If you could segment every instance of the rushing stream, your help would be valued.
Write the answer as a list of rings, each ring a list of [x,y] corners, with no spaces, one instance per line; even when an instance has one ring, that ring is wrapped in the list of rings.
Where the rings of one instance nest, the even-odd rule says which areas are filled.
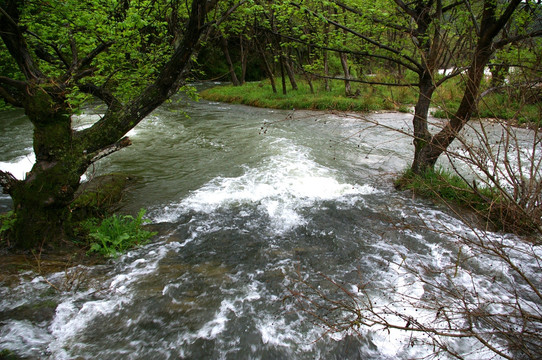
[[[319,272],[348,285],[370,280],[379,289],[406,286],[414,296],[422,296],[425,290],[396,265],[407,257],[440,270],[456,263],[457,249],[446,234],[413,227],[422,220],[437,227],[443,223],[467,233],[470,229],[438,206],[394,190],[391,181],[412,159],[411,138],[351,117],[300,111],[281,111],[202,101],[196,103],[179,100],[154,112],[129,134],[134,145],[102,160],[86,176],[111,172],[129,173],[139,179],[123,201],[123,212],[134,213],[143,207],[160,233],[151,243],[101,265],[75,267],[42,276],[31,271],[0,281],[0,349],[9,349],[24,358],[67,359],[408,359],[432,354],[431,346],[413,346],[409,332],[363,329],[359,335],[326,335],[308,314],[297,310],[287,298],[297,271],[306,279],[317,279]],[[31,126],[20,112],[0,113],[0,167],[22,177],[31,165]],[[371,118],[392,127],[408,129],[412,114],[370,114]],[[89,112],[76,118],[76,126],[88,126],[100,116]],[[456,348],[468,356],[472,343],[455,341]],[[0,212],[10,209],[10,200],[2,194]],[[485,291],[491,292],[491,283],[480,283]],[[374,297],[390,295],[374,290]],[[482,276],[490,270],[477,268]],[[511,236],[492,234],[506,240]],[[483,351],[473,357],[485,358]]]

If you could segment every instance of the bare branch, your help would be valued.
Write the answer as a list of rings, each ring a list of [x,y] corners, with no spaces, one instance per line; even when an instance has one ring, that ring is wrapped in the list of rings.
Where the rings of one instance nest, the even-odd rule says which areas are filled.
[[[397,56],[412,64],[413,66],[417,68],[416,72],[424,71],[421,64],[413,58],[407,55],[402,54],[399,50],[393,48],[388,45],[381,43],[350,28],[337,22],[322,16],[323,19],[330,24],[340,29],[350,33],[355,36],[377,47],[378,48],[388,52]],[[314,12],[306,8],[303,10],[314,16],[318,15]],[[299,4],[291,4],[299,8],[301,8]]]
[[[331,76],[327,76],[307,71],[306,72],[306,73],[317,77],[327,79],[344,81],[347,80],[354,82],[373,85],[391,86],[398,87],[416,87],[420,85],[416,83],[403,83],[405,84],[397,83],[392,83],[372,81],[358,79],[352,78],[346,79],[346,78]]]

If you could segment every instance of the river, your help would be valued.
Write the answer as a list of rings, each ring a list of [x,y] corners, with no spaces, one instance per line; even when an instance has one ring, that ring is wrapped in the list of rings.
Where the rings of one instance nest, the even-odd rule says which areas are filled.
[[[132,213],[143,207],[160,233],[151,243],[101,265],[68,267],[63,271],[43,275],[28,271],[0,282],[0,349],[9,349],[23,358],[66,359],[412,359],[431,355],[435,348],[422,344],[424,335],[375,327],[344,334],[325,334],[320,324],[307,313],[299,310],[289,296],[298,286],[299,277],[324,287],[322,273],[349,288],[363,282],[374,299],[390,298],[397,290],[421,299],[427,289],[400,265],[406,258],[434,269],[435,273],[458,272],[458,245],[446,231],[434,231],[445,226],[463,233],[474,231],[442,207],[393,189],[393,179],[411,162],[413,140],[391,129],[408,130],[413,115],[397,113],[369,114],[370,122],[354,117],[306,111],[282,111],[211,102],[178,99],[152,113],[129,134],[133,145],[106,158],[88,171],[86,178],[109,172],[129,173],[138,179],[123,201],[123,212]],[[20,112],[0,113],[0,167],[22,177],[33,161],[31,150],[31,126]],[[473,340],[451,340],[449,345],[468,358],[484,359],[489,354]],[[76,117],[75,127],[87,126],[99,118],[99,108]],[[497,271],[479,264],[463,271],[487,279]],[[478,282],[479,290],[499,296],[500,287],[495,288],[487,281]],[[455,282],[472,287],[472,276],[457,276]],[[491,233],[489,237],[503,241],[514,241],[511,235]],[[10,209],[10,200],[2,194],[0,212]],[[499,276],[510,277],[503,269]],[[375,120],[387,127],[374,126]]]

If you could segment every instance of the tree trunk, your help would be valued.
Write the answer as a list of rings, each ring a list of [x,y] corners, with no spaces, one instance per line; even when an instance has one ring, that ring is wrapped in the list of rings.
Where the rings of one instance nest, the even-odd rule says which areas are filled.
[[[77,79],[90,75],[87,68],[95,57],[109,47],[111,43],[100,44],[66,74],[57,78],[44,75],[33,60],[21,31],[25,28],[18,25],[19,11],[24,8],[17,1],[13,0],[0,12],[0,36],[25,77],[25,81],[10,81],[29,119],[34,127],[33,145],[36,158],[35,164],[24,180],[18,180],[8,173],[0,170],[0,186],[13,198],[15,223],[9,235],[11,245],[19,248],[30,249],[61,239],[70,232],[70,205],[80,184],[80,177],[91,163],[131,143],[123,136],[178,90],[193,53],[205,28],[207,12],[214,7],[216,1],[194,0],[182,40],[169,59],[161,68],[154,81],[126,104],[122,104],[112,93],[89,82],[83,84],[77,83]],[[70,93],[68,88],[73,85],[103,101],[108,107],[103,117],[89,128],[75,132],[71,126],[72,109],[65,96]]]
[[[267,75],[270,81],[272,87],[273,93],[277,94],[277,90],[272,69],[268,61],[265,53],[262,48],[260,43],[258,42],[256,43],[257,47],[260,54],[262,58],[264,64],[264,68]]]
[[[351,84],[349,80],[350,78],[350,72],[348,67],[347,56],[345,53],[340,53],[340,58],[342,67],[344,72],[345,80],[345,92],[346,96],[350,96],[352,93],[351,88]]]
[[[331,91],[331,87],[329,77],[329,66],[328,53],[325,49],[323,55],[324,76],[324,89],[326,92],[330,92]]]
[[[432,77],[427,71],[420,78],[419,94],[417,103],[415,107],[415,112],[413,121],[414,133],[414,158],[411,169],[414,173],[419,174],[424,172],[428,166],[426,150],[431,139],[431,135],[428,128],[428,123],[427,121],[432,95],[435,89],[433,84]]]
[[[282,91],[283,95],[286,95],[287,93],[286,83],[285,72],[284,60],[282,56],[279,56],[280,68],[281,73],[281,77]]]
[[[223,52],[229,68],[230,77],[232,82],[234,86],[240,86],[240,83],[235,73],[235,71],[233,63],[230,56],[228,47],[228,43],[227,39],[223,36],[221,36],[221,43]]]
[[[485,54],[479,53],[476,57],[474,64],[469,70],[466,87],[463,97],[458,110],[442,130],[433,137],[427,148],[423,150],[425,161],[425,166],[433,168],[439,157],[455,139],[464,126],[470,119],[477,106],[477,99],[485,65],[489,59],[490,54]]]
[[[283,57],[284,65],[291,85],[293,90],[298,90],[298,86],[296,81],[295,76],[293,69],[293,67],[290,61],[287,57]]]
[[[48,93],[45,87],[36,86],[29,89],[30,96],[25,99],[26,114],[34,125],[34,150],[36,157],[36,162],[24,180],[14,181],[5,189],[12,197],[16,219],[12,232],[15,247],[26,249],[34,248],[43,244],[47,241],[63,239],[71,231],[69,206],[80,183],[80,177],[84,172],[88,164],[83,151],[74,140],[72,134],[70,115],[65,106],[65,100],[62,96]],[[57,90],[52,87],[52,91]]]
[[[465,125],[470,119],[477,106],[477,102],[481,81],[483,77],[485,67],[488,63],[495,49],[494,39],[501,31],[510,19],[515,10],[521,1],[517,0],[510,1],[501,16],[497,18],[497,3],[493,1],[484,1],[484,8],[480,24],[480,34],[478,37],[476,47],[467,74],[466,86],[460,106],[456,112],[440,132],[433,136],[427,144],[424,140],[417,146],[416,155],[412,169],[418,171],[429,168],[433,169],[439,157],[456,138]]]
[[[246,81],[246,74],[248,58],[248,52],[245,48],[242,34],[239,39],[240,43],[241,63],[241,78],[240,82],[242,86]]]

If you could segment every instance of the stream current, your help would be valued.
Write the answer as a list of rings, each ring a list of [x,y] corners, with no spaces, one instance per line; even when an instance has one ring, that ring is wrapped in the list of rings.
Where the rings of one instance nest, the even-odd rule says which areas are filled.
[[[129,134],[133,145],[100,161],[85,177],[112,172],[128,173],[139,179],[123,200],[123,212],[134,213],[143,206],[159,234],[151,243],[100,265],[71,267],[49,275],[28,272],[0,281],[0,349],[7,349],[24,358],[67,359],[407,359],[428,356],[434,348],[413,345],[411,333],[374,328],[360,330],[360,334],[325,334],[309,315],[296,309],[287,297],[298,275],[310,281],[324,274],[344,284],[375,283],[374,298],[391,296],[398,287],[422,298],[425,289],[397,265],[407,257],[438,270],[454,265],[458,253],[454,243],[443,233],[415,228],[416,224],[448,225],[466,233],[471,229],[439,207],[393,189],[392,181],[412,160],[412,139],[356,118],[307,111],[282,111],[211,102],[178,100],[155,111]],[[32,164],[31,126],[20,112],[0,113],[0,167],[21,178]],[[392,128],[409,129],[412,114],[387,113],[367,116]],[[88,126],[99,118],[99,108],[75,118],[75,127]],[[453,342],[456,349],[468,357],[472,344],[467,340]],[[10,210],[10,200],[2,194],[0,211]],[[477,269],[481,276],[496,275],[481,267]],[[491,292],[491,283],[483,284],[484,290]],[[472,356],[484,359],[484,351]],[[506,239],[509,235],[492,234]]]

